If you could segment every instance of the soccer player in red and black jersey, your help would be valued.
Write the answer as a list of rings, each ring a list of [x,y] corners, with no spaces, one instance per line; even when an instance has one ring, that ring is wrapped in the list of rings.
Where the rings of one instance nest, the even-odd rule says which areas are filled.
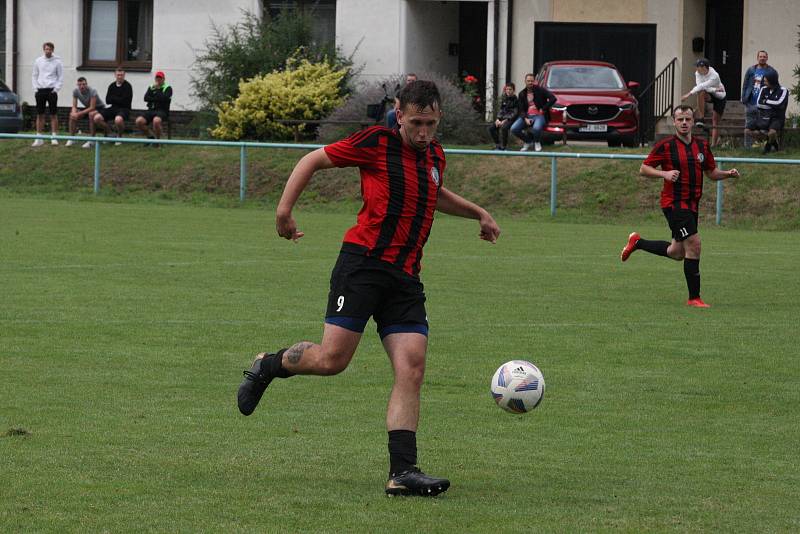
[[[448,489],[450,483],[447,479],[431,477],[417,469],[416,431],[419,417],[420,393],[425,367],[428,327],[423,286],[419,279],[423,246],[429,237],[435,211],[478,220],[481,238],[495,244],[501,230],[488,211],[443,187],[445,157],[442,147],[434,138],[441,116],[441,99],[436,85],[428,81],[414,81],[400,91],[397,115],[399,128],[391,129],[377,126],[360,131],[345,139],[309,153],[300,160],[289,177],[277,209],[276,224],[278,235],[296,242],[305,234],[297,228],[292,212],[297,199],[316,171],[334,167],[356,167],[360,168],[363,205],[358,215],[357,224],[346,232],[339,257],[333,269],[322,340],[319,344],[305,341],[271,354],[259,353],[238,389],[238,407],[245,416],[252,413],[270,382],[275,378],[286,378],[296,374],[333,375],[342,372],[352,359],[369,318],[373,317],[394,371],[394,380],[386,415],[390,469],[385,491],[389,494],[434,496]]]
[[[717,167],[706,139],[692,137],[693,118],[694,110],[691,106],[681,105],[674,110],[673,117],[676,134],[657,143],[641,166],[640,176],[663,180],[663,188],[661,194],[661,207],[672,233],[672,242],[643,239],[636,231],[630,234],[626,245],[621,251],[621,259],[624,263],[634,251],[640,250],[684,262],[684,272],[689,294],[687,305],[702,308],[711,307],[700,298],[700,272],[699,268],[701,245],[698,229],[698,209],[703,187],[703,174],[715,181],[740,176],[736,169],[724,171]]]

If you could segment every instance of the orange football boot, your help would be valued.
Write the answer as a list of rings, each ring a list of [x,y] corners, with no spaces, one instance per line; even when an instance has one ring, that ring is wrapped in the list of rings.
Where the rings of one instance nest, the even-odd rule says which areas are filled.
[[[701,298],[698,297],[693,299],[689,299],[687,302],[687,306],[695,307],[700,308],[710,308],[711,306],[703,301]]]
[[[625,262],[636,249],[636,242],[642,237],[636,232],[632,232],[629,236],[626,246],[622,250],[620,256],[621,261]]]

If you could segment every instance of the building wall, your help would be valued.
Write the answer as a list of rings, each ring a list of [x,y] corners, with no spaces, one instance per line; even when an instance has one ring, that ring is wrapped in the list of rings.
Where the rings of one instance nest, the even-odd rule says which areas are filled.
[[[681,95],[687,93],[695,84],[695,62],[704,56],[705,52],[692,52],[692,39],[696,37],[705,37],[706,15],[706,6],[704,0],[685,0],[683,5],[681,37],[678,43],[681,47],[679,57],[681,77],[679,86]],[[678,100],[680,95],[676,95],[676,103]],[[689,103],[696,106],[695,102]]]
[[[626,23],[639,23],[643,20],[643,16],[646,0],[630,0],[623,2],[609,2],[605,0],[554,0],[553,6],[552,20],[563,22],[598,22],[598,14],[601,13],[604,20]]]
[[[336,43],[346,57],[352,55],[355,66],[362,67],[361,76],[363,80],[381,80],[391,74],[404,72],[406,68],[404,55],[401,47],[406,30],[407,8],[405,0],[339,0],[336,5]]]
[[[222,27],[240,21],[242,9],[260,13],[260,0],[192,0],[190,10],[185,0],[154,0],[153,47],[154,54],[151,72],[127,72],[126,79],[132,84],[134,92],[133,108],[144,108],[143,94],[152,82],[155,71],[163,69],[174,92],[172,107],[178,110],[196,110],[196,103],[191,95],[190,76],[196,49],[201,49],[211,30],[211,21]],[[83,0],[27,0],[18,2],[18,39],[17,88],[23,101],[35,102],[31,79],[33,61],[42,54],[42,43],[49,40],[55,44],[55,54],[60,56],[64,65],[64,86],[58,103],[63,106],[71,104],[71,92],[78,77],[83,76],[104,96],[106,87],[114,80],[113,71],[77,70],[82,60]]]
[[[458,67],[458,56],[449,56],[448,51],[448,43],[459,43],[459,7],[457,2],[417,2],[411,1],[406,3],[406,32],[402,37],[404,42],[400,49],[405,51],[401,72],[411,71],[416,72],[426,72],[457,73]]]
[[[794,66],[800,64],[800,56],[797,49],[798,35],[798,24],[800,24],[800,2],[783,0],[744,0],[744,26],[742,72],[742,79],[746,70],[755,63],[758,50],[766,50],[769,55],[768,63],[778,71],[781,85],[789,87],[798,81],[791,76]],[[787,113],[800,113],[800,107],[792,96]]]
[[[534,38],[534,24],[538,21],[552,21],[553,2],[558,0],[538,0],[534,2],[521,0],[516,0],[513,5],[512,22],[511,80],[516,84],[518,89],[524,87],[524,76],[533,70],[534,58],[533,50]]]

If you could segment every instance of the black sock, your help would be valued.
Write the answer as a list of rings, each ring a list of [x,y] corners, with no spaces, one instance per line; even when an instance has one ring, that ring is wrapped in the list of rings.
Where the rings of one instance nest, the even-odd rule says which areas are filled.
[[[666,241],[648,240],[640,238],[636,243],[636,249],[642,250],[660,256],[668,257],[667,250],[670,243]]]
[[[388,445],[390,460],[390,477],[407,470],[415,466],[417,461],[416,433],[409,430],[392,430],[388,432]]]
[[[273,356],[265,357],[265,363],[268,367],[267,368],[272,376],[280,378],[287,378],[295,375],[282,367],[282,358],[287,349],[281,349]]]
[[[700,280],[699,259],[692,259],[686,258],[684,261],[684,272],[686,279],[689,295],[689,299],[699,298],[700,294]]]

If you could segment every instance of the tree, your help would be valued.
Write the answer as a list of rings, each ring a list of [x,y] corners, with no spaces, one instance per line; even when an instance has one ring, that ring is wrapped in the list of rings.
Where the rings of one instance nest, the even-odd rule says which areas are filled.
[[[249,11],[243,10],[243,20],[238,23],[221,28],[212,22],[212,36],[204,42],[205,49],[196,51],[196,58],[193,67],[196,74],[191,77],[192,92],[199,100],[203,109],[215,109],[222,102],[237,98],[241,81],[283,69],[288,58],[307,59],[312,62],[319,62],[327,58],[337,67],[346,68],[351,76],[352,59],[344,57],[333,45],[319,44],[314,41],[311,28],[313,11],[283,11],[273,19],[268,16],[262,18]],[[342,89],[346,91],[349,77],[342,80]]]
[[[337,68],[329,62],[312,63],[306,59],[289,58],[285,69],[240,82],[238,98],[219,104],[219,125],[210,132],[214,137],[232,140],[245,138],[262,140],[291,137],[292,130],[276,121],[283,119],[302,120],[322,119],[343,101],[339,86],[347,74],[347,68]]]

